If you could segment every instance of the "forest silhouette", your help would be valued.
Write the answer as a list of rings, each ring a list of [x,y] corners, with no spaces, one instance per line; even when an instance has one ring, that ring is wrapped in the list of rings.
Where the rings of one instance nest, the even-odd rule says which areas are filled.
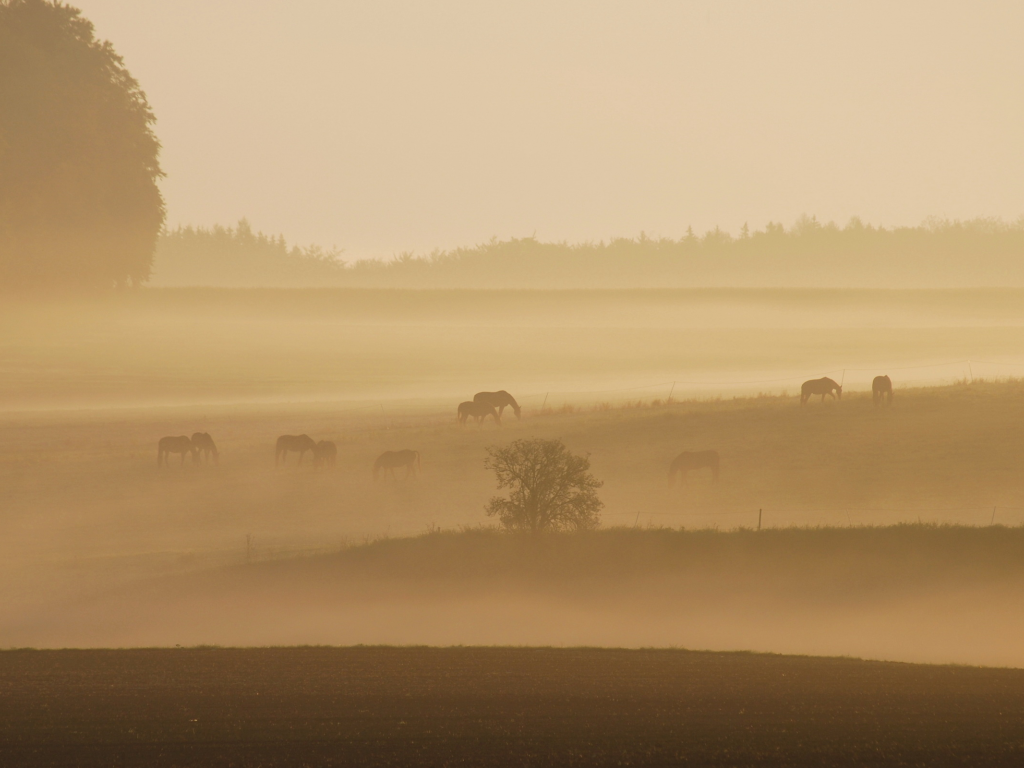
[[[255,232],[245,218],[235,227],[181,227],[163,234],[158,243],[152,285],[161,286],[445,288],[558,288],[735,287],[946,287],[1024,286],[1024,219],[1009,223],[993,218],[962,222],[932,219],[916,227],[876,227],[853,218],[844,227],[805,216],[788,228],[776,222],[754,232],[745,227],[737,237],[717,228],[698,237],[692,230],[678,239],[646,236],[574,244],[542,241],[534,237],[512,238],[418,256],[407,252],[388,260],[366,259],[345,263],[342,250],[288,245],[283,237]]]

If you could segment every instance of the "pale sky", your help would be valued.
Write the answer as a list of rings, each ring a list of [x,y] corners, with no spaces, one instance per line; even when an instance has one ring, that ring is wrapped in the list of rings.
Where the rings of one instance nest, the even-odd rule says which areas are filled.
[[[351,257],[427,251],[512,236],[575,241],[640,234],[676,237],[693,229],[761,227],[769,220],[789,224],[803,212],[843,223],[856,214],[870,223],[918,225],[926,216],[1019,218],[1024,206],[1024,2],[513,2],[364,2],[220,0],[72,0],[113,44],[144,88],[158,117],[169,224],[231,224],[246,215],[255,228],[304,244],[338,245]]]

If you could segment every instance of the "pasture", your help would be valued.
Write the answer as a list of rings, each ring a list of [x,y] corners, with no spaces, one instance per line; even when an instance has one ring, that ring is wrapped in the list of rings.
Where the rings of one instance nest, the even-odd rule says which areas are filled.
[[[232,620],[233,627],[250,627],[252,642],[339,642],[335,623],[314,618],[346,611],[313,600],[309,615],[280,619],[274,606],[304,604],[301,589],[282,598],[271,583],[198,608],[175,591],[170,602],[185,606],[195,633],[181,635],[174,621],[143,626],[132,600],[116,598],[92,612],[101,622],[72,623],[75,606],[162,578],[340,551],[369,541],[486,525],[483,507],[494,491],[494,480],[482,467],[486,447],[526,436],[559,437],[574,451],[589,453],[606,507],[601,517],[607,528],[755,529],[762,508],[764,529],[823,525],[841,529],[908,522],[1019,526],[1024,518],[1024,451],[1017,428],[1024,414],[1024,385],[1012,381],[900,391],[892,407],[874,407],[869,393],[846,394],[841,402],[800,406],[796,396],[536,412],[506,420],[506,426],[460,427],[451,409],[414,408],[392,412],[384,428],[378,415],[321,405],[172,408],[6,416],[0,432],[3,501],[0,645],[160,644],[180,641],[246,643],[246,635],[211,629],[199,616],[237,616],[224,606],[240,605],[260,618],[256,625]],[[758,635],[743,623],[709,622],[724,631],[679,635],[679,615],[669,609],[671,627],[633,636],[606,632],[608,621],[580,617],[581,633],[512,635],[517,642],[664,644],[691,636],[699,647],[877,654],[889,658],[923,658],[916,641],[846,646],[814,641],[786,646],[793,617],[783,610],[777,629]],[[195,429],[211,433],[220,449],[220,465],[187,463],[157,468],[155,435],[187,433]],[[314,469],[311,459],[274,468],[274,436],[298,430],[337,443],[336,467]],[[447,634],[342,635],[350,642],[462,642],[461,637],[502,643],[503,633],[474,635],[456,609]],[[718,484],[704,469],[669,487],[667,465],[679,451],[711,446],[722,456]],[[372,462],[383,450],[418,449],[423,463],[416,477],[373,480]],[[1023,662],[1001,642],[997,650],[947,643],[922,654],[930,660]],[[885,637],[885,623],[898,614],[881,591],[863,598],[883,606],[866,634],[841,633],[849,638]],[[394,627],[432,627],[430,602],[418,612],[387,614]],[[984,617],[999,616],[1006,592],[991,585],[991,602],[970,591],[971,605],[985,604]],[[490,596],[474,596],[469,602],[492,617],[508,607]],[[947,609],[933,606],[906,638],[918,638]],[[810,565],[793,581],[810,584],[820,575]],[[537,612],[550,620],[565,614],[565,604]],[[264,625],[283,628],[284,636],[260,634]],[[596,602],[595,614],[620,615]],[[200,580],[192,591],[205,595],[210,585]],[[1020,618],[1010,609],[998,626]],[[720,581],[720,571],[695,577]],[[748,588],[725,578],[740,594]],[[916,558],[912,549],[893,558]],[[516,598],[534,606],[535,595]]]
[[[1024,339],[1022,292],[746,291],[499,292],[167,290],[131,293],[103,302],[5,306],[0,314],[0,612],[0,645],[173,641],[169,634],[78,633],[44,622],[76,605],[162,579],[344,550],[377,540],[482,526],[495,481],[483,468],[485,449],[522,437],[559,438],[574,452],[587,453],[602,487],[604,527],[738,530],[810,525],[849,528],[900,523],[1020,526],[1024,519],[1023,383],[981,380],[985,362],[970,369],[898,369],[896,365],[972,356],[1010,360]],[[459,426],[455,407],[481,390],[509,389],[524,407],[521,421],[506,409],[501,429],[491,422]],[[209,432],[219,449],[219,463],[156,465],[158,439]],[[275,440],[288,433],[336,443],[336,463],[315,468],[310,456],[275,467]],[[799,405],[799,385],[806,372],[836,376],[848,365],[842,401]],[[719,483],[704,469],[669,487],[668,466],[680,452],[708,450],[720,453]],[[409,449],[421,454],[415,478],[373,478],[373,463],[383,452]],[[706,646],[797,650],[770,633],[760,646],[742,630],[692,637]],[[712,397],[710,392],[646,382],[728,378],[738,396]],[[871,377],[890,372],[897,390],[892,407],[872,405]],[[938,650],[928,659],[1001,659],[974,649]],[[599,629],[557,642],[626,642]],[[914,659],[910,642],[870,652]],[[313,643],[335,636],[312,628],[288,641]],[[672,632],[650,634],[649,642],[671,642]],[[808,653],[836,646],[810,643]]]

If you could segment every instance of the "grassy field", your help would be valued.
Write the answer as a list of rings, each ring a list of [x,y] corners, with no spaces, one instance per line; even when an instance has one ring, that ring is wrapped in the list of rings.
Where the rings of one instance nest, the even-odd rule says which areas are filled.
[[[441,648],[363,648],[182,649],[116,651],[0,652],[0,760],[6,766],[28,766],[431,765],[645,765],[798,766],[1013,765],[1024,760],[1024,672],[745,654],[715,654],[665,650]]]
[[[604,481],[605,526],[737,529],[756,527],[760,508],[763,527],[888,525],[903,522],[1019,525],[1024,519],[1024,449],[1017,426],[1024,417],[1024,383],[978,384],[900,391],[892,408],[874,408],[868,395],[849,395],[840,402],[799,406],[794,396],[531,413],[503,427],[459,428],[452,414],[424,406],[386,413],[343,410],[333,405],[187,407],[8,414],[0,423],[0,554],[1,645],[52,644],[60,634],[34,629],[38,615],[64,615],[55,606],[145,579],[236,564],[339,549],[385,536],[396,537],[488,523],[482,508],[496,489],[483,464],[486,448],[520,437],[556,437],[575,451],[590,453],[594,474]],[[338,466],[332,471],[273,466],[273,438],[285,432],[302,432],[339,442]],[[209,430],[221,446],[221,465],[155,467],[156,437]],[[666,482],[666,465],[679,450],[716,448],[723,457],[720,483],[699,474],[672,488]],[[420,478],[373,483],[369,467],[380,450],[402,448],[420,449],[424,461]],[[298,633],[296,641],[318,642],[316,633]],[[714,635],[705,647],[721,647],[724,636]],[[935,652],[944,660],[976,658]],[[88,644],[104,644],[99,633]]]

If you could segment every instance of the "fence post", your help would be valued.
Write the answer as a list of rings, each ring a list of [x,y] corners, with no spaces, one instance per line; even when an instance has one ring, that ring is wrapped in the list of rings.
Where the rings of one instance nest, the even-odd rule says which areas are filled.
[[[993,507],[993,510],[990,522],[990,526],[994,525],[994,520],[996,513],[997,507]]]
[[[758,524],[758,526],[757,530],[759,531],[761,530],[762,516],[763,509],[759,509]]]
[[[672,387],[670,388],[670,392],[668,398],[669,401],[671,401],[673,392],[674,392],[674,387],[676,383],[674,380],[672,383]]]

